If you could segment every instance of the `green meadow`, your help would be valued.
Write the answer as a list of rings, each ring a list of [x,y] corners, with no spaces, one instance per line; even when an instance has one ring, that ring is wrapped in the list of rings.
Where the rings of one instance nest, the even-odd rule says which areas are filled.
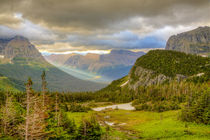
[[[86,113],[77,113],[79,112],[73,113],[68,112],[68,117],[75,120],[75,121],[78,126],[82,118],[87,118],[92,115],[96,116],[97,120],[100,122],[106,122],[104,121],[115,123],[111,126],[109,126],[110,131],[106,131],[109,133],[109,138],[111,137],[114,139],[156,139],[179,140],[197,140],[199,139],[206,140],[210,139],[210,125],[206,125],[186,122],[179,121],[179,117],[180,111],[170,111],[159,113],[155,112],[137,111],[115,110],[106,110],[98,112],[90,111]],[[105,128],[109,125],[102,124]]]

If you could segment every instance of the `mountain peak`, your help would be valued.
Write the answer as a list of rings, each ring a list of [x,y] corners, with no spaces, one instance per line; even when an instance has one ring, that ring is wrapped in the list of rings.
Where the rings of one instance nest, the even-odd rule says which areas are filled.
[[[166,49],[169,50],[174,50],[183,52],[187,53],[198,54],[206,54],[210,53],[210,27],[206,26],[202,27],[199,27],[193,30],[185,32],[175,35],[171,36],[168,40],[166,45]]]
[[[12,36],[11,40],[22,41],[24,41],[29,42],[29,41],[26,37],[19,35],[17,35],[13,37]]]
[[[33,59],[44,60],[44,59],[41,54],[36,48],[33,44],[31,44],[29,40],[23,36],[18,35],[16,36],[9,38],[11,39],[6,39],[6,40],[2,38],[0,44],[0,55],[4,55],[5,58],[12,59],[16,57],[20,57]]]

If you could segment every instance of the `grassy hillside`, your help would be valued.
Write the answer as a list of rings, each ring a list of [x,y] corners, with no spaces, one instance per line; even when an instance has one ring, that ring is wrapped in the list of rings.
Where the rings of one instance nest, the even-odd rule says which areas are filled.
[[[19,87],[22,87],[16,84],[18,83],[16,83],[10,79],[6,77],[1,77],[0,75],[0,90],[5,91],[18,92],[20,92],[18,91],[22,89]]]
[[[85,91],[96,90],[101,88],[105,85],[92,82],[80,80],[62,71],[46,62],[39,62],[28,59],[22,58],[17,58],[13,59],[12,63],[0,64],[0,73],[5,76],[12,79],[17,80],[14,82],[20,82],[22,86],[27,81],[28,77],[31,77],[34,83],[33,88],[36,90],[40,90],[41,86],[41,75],[43,70],[45,70],[47,75],[46,79],[48,82],[48,89],[51,91]]]
[[[137,59],[137,60],[131,72],[134,72],[136,67],[139,66],[143,67],[143,68],[152,70],[156,72],[158,74],[163,74],[167,76],[172,77],[176,76],[176,74],[181,74],[187,76],[191,76],[200,73],[205,73],[209,72],[210,68],[210,58],[198,56],[196,55],[186,54],[181,52],[165,50],[154,50],[147,53],[147,54]]]
[[[180,140],[198,140],[196,139],[208,140],[210,137],[209,131],[210,127],[209,125],[198,124],[186,122],[183,122],[178,119],[180,112],[179,110],[175,111],[170,111],[159,113],[155,112],[139,111],[114,110],[113,110],[108,110],[100,112],[95,112],[98,120],[102,122],[105,121],[114,123],[114,124],[107,133],[109,133],[109,139],[118,139],[122,140],[127,139],[149,139]],[[68,112],[68,117],[75,120],[75,121],[78,126],[80,121],[84,117],[90,117],[94,112],[88,112],[86,113],[82,112],[72,113]],[[106,117],[109,116],[109,118]]]

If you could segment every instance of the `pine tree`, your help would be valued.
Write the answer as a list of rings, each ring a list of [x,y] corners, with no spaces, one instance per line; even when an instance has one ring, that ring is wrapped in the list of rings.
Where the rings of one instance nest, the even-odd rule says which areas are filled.
[[[6,105],[2,106],[1,111],[1,120],[2,122],[4,135],[10,135],[10,136],[16,133],[15,126],[18,121],[18,120],[20,116],[19,112],[18,111],[17,109],[16,111],[16,106],[14,100],[11,96],[10,97],[8,92],[7,91],[6,96],[5,104]]]
[[[44,107],[42,103],[43,103],[41,98],[36,95],[32,95],[32,81],[29,77],[27,84],[26,82],[26,116],[25,125],[20,125],[19,128],[21,133],[22,131],[22,135],[25,136],[25,140],[32,139],[44,139],[47,134],[46,129],[47,125],[46,120],[48,118],[47,109],[48,108]]]
[[[100,140],[102,135],[101,127],[100,126],[96,120],[94,116],[91,116],[91,120],[82,119],[84,120],[82,120],[80,125],[78,129],[78,132],[77,139],[86,140],[92,139],[96,140]]]
[[[41,76],[42,82],[42,88],[43,102],[43,106],[45,106],[45,96],[47,89],[46,75],[45,71],[43,71]]]
[[[32,83],[33,85],[31,78],[29,78],[27,83],[26,84],[26,95],[27,93],[26,97],[27,95],[26,99],[27,97],[26,101],[26,105],[27,103],[26,108],[26,117],[25,132],[25,140],[28,140],[28,136],[29,126],[29,118],[30,104],[30,96],[32,88]]]
[[[60,110],[59,105],[58,93],[56,91],[56,96],[55,101],[56,105],[55,103],[55,119],[57,123],[57,126],[60,126],[60,118],[61,114]]]

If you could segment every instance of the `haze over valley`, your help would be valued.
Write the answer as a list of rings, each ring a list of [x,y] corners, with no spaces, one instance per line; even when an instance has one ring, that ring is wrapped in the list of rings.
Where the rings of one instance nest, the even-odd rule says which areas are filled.
[[[142,52],[134,52],[126,50],[111,50],[111,52],[107,54],[94,54],[89,53],[85,55],[75,54],[53,55],[45,56],[46,60],[53,64],[57,65],[57,66],[65,71],[69,72],[71,75],[71,72],[76,74],[77,72],[80,79],[87,79],[97,81],[111,82],[113,80],[123,77],[128,74],[132,66],[135,62],[136,59],[146,53]]]

